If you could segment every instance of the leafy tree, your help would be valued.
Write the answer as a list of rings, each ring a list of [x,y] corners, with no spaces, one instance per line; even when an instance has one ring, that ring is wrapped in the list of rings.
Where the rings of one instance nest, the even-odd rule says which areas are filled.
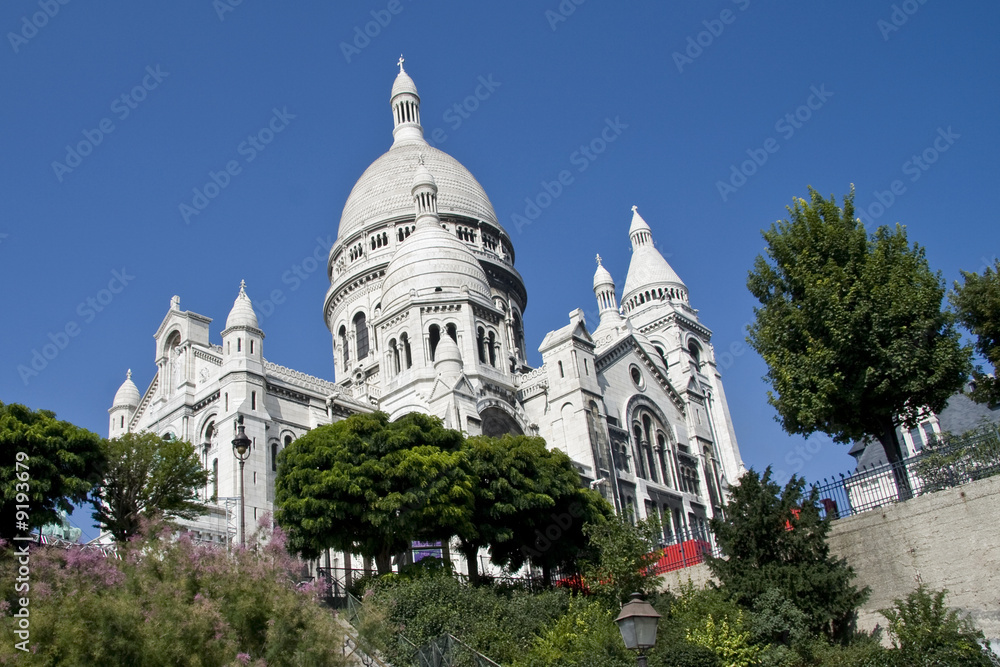
[[[991,663],[980,644],[983,639],[983,633],[975,628],[969,619],[960,617],[957,611],[945,606],[944,601],[947,591],[931,591],[921,584],[915,591],[909,594],[905,600],[895,599],[893,608],[879,610],[889,621],[889,632],[893,645],[897,652],[895,664],[911,666],[928,665],[954,665],[990,667]]]
[[[762,234],[767,243],[766,255],[759,255],[747,280],[748,289],[761,302],[747,340],[768,364],[769,398],[786,432],[807,435],[820,430],[841,443],[872,437],[880,441],[891,463],[903,457],[896,433],[897,424],[913,425],[926,407],[937,412],[963,384],[970,364],[969,349],[962,347],[950,314],[940,308],[945,291],[942,277],[930,270],[922,247],[908,244],[904,227],[881,227],[870,237],[854,214],[853,188],[840,209],[833,197],[826,201],[810,187],[810,202],[799,198],[788,210],[791,218],[774,224]],[[909,487],[901,480],[901,494]]]
[[[956,281],[951,298],[951,302],[956,312],[958,321],[976,336],[975,348],[993,367],[993,375],[984,373],[981,367],[974,369],[975,388],[971,397],[978,402],[994,405],[1000,402],[1000,382],[995,375],[1000,365],[1000,259],[992,267],[987,266],[982,275],[963,271],[964,285],[960,285]]]
[[[167,441],[152,432],[127,433],[119,438],[103,441],[102,447],[107,464],[102,480],[95,489],[93,517],[120,542],[138,534],[142,520],[156,517],[193,519],[206,511],[197,494],[209,481],[210,473],[204,469],[194,446],[189,442],[173,439]]]
[[[831,557],[826,538],[831,523],[819,518],[818,492],[814,487],[808,496],[804,495],[804,480],[794,477],[782,488],[772,480],[769,467],[762,476],[750,469],[732,490],[724,519],[714,518],[710,524],[726,558],[708,558],[708,565],[726,593],[742,606],[751,610],[763,597],[775,595],[774,589],[805,615],[810,631],[841,639],[849,638],[856,610],[867,597],[868,589],[858,590],[851,582],[855,574],[845,560]]]
[[[571,566],[588,545],[582,527],[588,523],[601,523],[614,514],[613,510],[597,493],[581,487],[579,476],[567,455],[560,450],[547,448],[544,439],[537,437],[506,435],[500,438],[472,437],[466,441],[467,459],[475,497],[470,533],[462,535],[462,550],[467,559],[471,575],[477,572],[476,555],[480,547],[489,546],[493,563],[517,570],[528,560],[542,568],[544,583],[549,584],[553,568]]]
[[[391,571],[391,557],[408,549],[414,540],[437,540],[471,532],[469,525],[473,501],[472,482],[466,469],[462,433],[444,428],[439,418],[412,413],[390,423],[387,413],[377,412],[369,415],[359,414],[333,424],[322,426],[303,435],[279,454],[275,498],[278,522],[288,530],[290,547],[308,558],[315,558],[328,547],[374,559],[380,575]]]
[[[659,522],[654,518],[633,523],[624,517],[617,516],[601,524],[585,526],[585,531],[590,539],[597,557],[584,567],[585,582],[590,590],[602,596],[612,605],[619,605],[626,601],[633,592],[651,593],[659,587],[661,577],[652,573],[650,568],[658,558],[657,549],[661,532]]]
[[[7,539],[27,531],[17,529],[17,505],[29,505],[27,523],[30,529],[59,521],[57,510],[71,512],[74,504],[86,503],[90,490],[100,477],[103,460],[99,436],[65,421],[56,420],[54,412],[43,410],[34,411],[22,405],[0,403],[0,487],[2,491],[2,508],[0,512],[0,538]],[[18,500],[18,493],[27,494],[28,503]],[[21,452],[28,458],[19,462],[18,457]]]

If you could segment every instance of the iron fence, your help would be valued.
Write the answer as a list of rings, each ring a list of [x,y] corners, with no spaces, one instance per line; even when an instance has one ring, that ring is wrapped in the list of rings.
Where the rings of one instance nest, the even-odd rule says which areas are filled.
[[[416,667],[502,667],[499,664],[472,648],[450,633],[446,633],[420,646],[416,644],[397,631],[393,633],[398,642],[398,653],[405,657],[407,664]],[[359,632],[354,639],[356,647],[376,664],[384,664],[377,657],[378,651],[368,643],[360,633],[366,610],[362,601],[348,593],[347,597],[345,620]],[[394,667],[406,667],[406,665],[394,663]]]
[[[832,519],[843,518],[933,492],[962,485],[969,482],[1000,474],[1000,425],[990,425],[960,436],[944,439],[931,444],[918,454],[893,464],[884,464],[866,467],[815,485],[819,492],[821,515]]]

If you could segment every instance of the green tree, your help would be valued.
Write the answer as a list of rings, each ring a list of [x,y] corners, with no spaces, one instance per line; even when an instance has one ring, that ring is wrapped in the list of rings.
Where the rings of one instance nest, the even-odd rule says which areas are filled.
[[[976,368],[973,373],[975,388],[971,395],[974,400],[992,405],[1000,404],[1000,382],[995,375],[1000,366],[1000,259],[991,267],[987,266],[982,275],[963,271],[964,284],[960,286],[957,280],[950,298],[959,322],[969,330],[976,338],[975,349],[993,366],[993,374],[984,373],[981,367]]]
[[[582,487],[579,476],[566,453],[554,448],[549,449],[541,437],[506,435],[500,438],[472,437],[466,441],[467,460],[475,497],[469,534],[462,535],[462,550],[468,562],[470,574],[477,572],[476,554],[481,547],[489,547],[492,563],[517,570],[528,560],[542,569],[544,582],[549,584],[553,568],[572,566],[588,544],[582,528],[588,523],[601,523],[614,514],[612,508],[597,493]]]
[[[275,496],[278,522],[289,532],[289,547],[311,559],[330,548],[375,559],[379,574],[390,572],[392,555],[408,550],[414,540],[437,540],[471,532],[469,525],[473,501],[472,484],[462,450],[463,434],[443,427],[440,419],[414,412],[390,423],[387,413],[357,414],[339,422],[314,429],[295,441],[279,454]]]
[[[662,578],[652,572],[651,567],[658,559],[658,547],[661,529],[655,517],[634,523],[622,516],[617,516],[605,522],[586,526],[585,530],[593,546],[596,557],[584,566],[585,583],[590,590],[605,598],[611,606],[617,606],[626,601],[633,592],[651,593],[658,588]]]
[[[746,285],[760,303],[747,340],[768,365],[769,397],[786,432],[807,435],[820,430],[842,443],[873,437],[880,441],[891,463],[903,457],[896,433],[897,424],[913,425],[926,408],[939,412],[950,396],[962,387],[970,365],[970,351],[962,346],[951,315],[941,308],[945,288],[941,276],[930,270],[922,247],[908,244],[904,227],[881,227],[869,237],[860,220],[854,217],[853,188],[839,209],[833,196],[827,201],[810,187],[810,201],[798,198],[789,209],[790,220],[779,221],[762,234],[767,243],[766,255],[758,255]],[[901,494],[909,487],[901,480]]]
[[[867,597],[868,589],[858,590],[851,582],[855,574],[845,560],[831,557],[826,539],[830,524],[819,516],[817,491],[814,487],[809,495],[804,495],[804,480],[794,477],[782,488],[772,480],[769,467],[762,476],[750,469],[733,489],[723,518],[712,518],[711,525],[725,558],[708,558],[708,565],[725,592],[746,609],[753,609],[759,600],[776,595],[774,588],[789,602],[804,613],[811,631],[824,633],[832,638],[845,639],[851,635],[856,610]]]
[[[120,542],[138,534],[142,520],[156,517],[192,519],[204,513],[206,509],[196,496],[199,490],[204,489],[211,475],[202,465],[194,446],[189,442],[173,439],[167,441],[152,432],[127,433],[119,438],[103,441],[102,447],[107,464],[101,482],[96,486],[93,501],[94,511],[92,516]]]
[[[26,531],[17,529],[18,505],[29,505],[26,523],[31,528],[39,528],[45,524],[58,522],[58,510],[71,512],[75,504],[85,503],[94,484],[99,480],[103,461],[100,436],[67,422],[56,420],[54,412],[43,410],[34,411],[22,405],[0,403],[0,487],[3,493],[0,514],[0,538],[7,539]]]

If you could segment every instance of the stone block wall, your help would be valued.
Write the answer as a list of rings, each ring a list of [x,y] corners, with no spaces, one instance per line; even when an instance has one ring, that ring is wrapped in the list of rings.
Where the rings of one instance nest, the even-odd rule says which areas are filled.
[[[891,606],[894,599],[906,597],[921,582],[933,589],[948,589],[946,604],[968,614],[987,637],[995,641],[1000,637],[1000,475],[836,521],[828,537],[832,553],[845,558],[856,569],[858,586],[871,586],[871,596],[859,613],[859,628],[868,630],[887,621],[876,610]]]

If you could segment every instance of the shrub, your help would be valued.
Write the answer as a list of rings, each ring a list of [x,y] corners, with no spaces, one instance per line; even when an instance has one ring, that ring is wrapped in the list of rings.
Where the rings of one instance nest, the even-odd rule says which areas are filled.
[[[297,589],[295,573],[301,565],[288,557],[281,532],[267,537],[258,550],[226,550],[192,543],[185,535],[176,536],[168,530],[147,530],[144,535],[121,547],[120,559],[91,550],[38,547],[31,549],[30,652],[24,653],[14,648],[13,619],[9,613],[0,618],[4,645],[0,646],[0,664],[37,665],[87,665],[143,667],[175,666],[220,667],[251,664],[255,667],[336,667],[344,664],[336,648],[343,643],[343,633],[330,612],[319,604],[309,587]],[[14,596],[13,577],[16,562],[9,550],[0,555],[0,584]]]

